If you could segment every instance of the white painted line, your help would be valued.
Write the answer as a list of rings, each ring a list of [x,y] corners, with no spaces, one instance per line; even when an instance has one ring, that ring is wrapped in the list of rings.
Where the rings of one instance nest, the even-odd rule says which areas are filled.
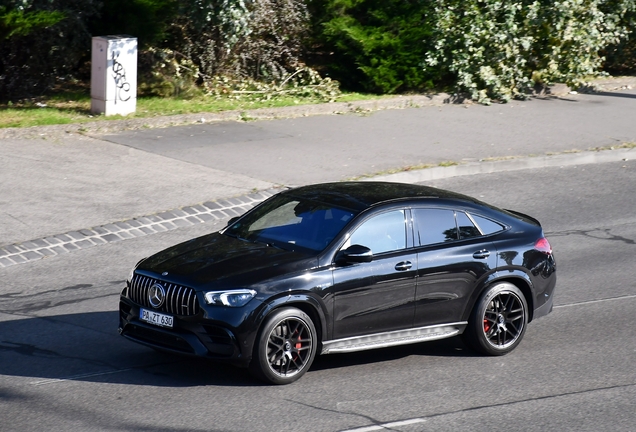
[[[412,419],[394,422],[386,423],[380,425],[376,425],[342,431],[343,432],[368,432],[382,430],[389,430],[393,428],[415,424],[422,423],[426,421],[425,419],[419,418]]]
[[[108,375],[117,373],[130,371],[134,368],[129,368],[127,369],[122,369],[111,371],[91,373],[59,378],[36,381],[29,383],[29,384],[34,386],[38,386],[56,383],[60,382],[71,381],[86,378],[98,376]]]
[[[631,299],[636,298],[636,295],[625,295],[627,296],[623,296],[611,298],[586,301],[585,301],[574,303],[555,306],[554,305],[554,309],[561,308],[583,305],[593,304],[606,302],[620,300]]]

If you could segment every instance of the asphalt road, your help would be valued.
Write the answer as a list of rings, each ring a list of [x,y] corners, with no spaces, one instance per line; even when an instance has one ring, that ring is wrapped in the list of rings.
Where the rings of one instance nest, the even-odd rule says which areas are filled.
[[[253,380],[245,371],[204,361],[163,354],[125,340],[116,333],[118,293],[132,265],[142,257],[174,243],[222,227],[220,221],[124,241],[0,270],[3,287],[0,303],[0,431],[60,430],[245,431],[340,431],[345,430],[456,431],[562,430],[567,431],[636,431],[636,312],[636,207],[632,185],[636,184],[636,161],[572,167],[539,169],[438,180],[429,184],[470,194],[493,204],[529,213],[540,219],[557,255],[558,279],[555,312],[530,324],[523,343],[511,354],[500,358],[478,357],[457,339],[351,354],[319,357],[310,371],[299,382],[283,387],[267,386]]]

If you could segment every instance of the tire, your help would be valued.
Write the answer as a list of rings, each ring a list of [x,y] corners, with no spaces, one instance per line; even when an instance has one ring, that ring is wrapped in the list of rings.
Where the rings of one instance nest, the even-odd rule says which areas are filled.
[[[467,328],[462,337],[465,343],[481,354],[496,356],[504,355],[510,352],[518,346],[524,336],[528,320],[528,308],[526,300],[522,292],[514,284],[502,282],[488,288],[482,295],[472,311]]]
[[[314,324],[309,316],[297,308],[285,308],[274,311],[272,315],[267,318],[260,331],[255,342],[253,355],[250,365],[250,372],[258,378],[272,384],[282,385],[291,383],[303,376],[310,367],[316,354],[317,344],[317,335]]]

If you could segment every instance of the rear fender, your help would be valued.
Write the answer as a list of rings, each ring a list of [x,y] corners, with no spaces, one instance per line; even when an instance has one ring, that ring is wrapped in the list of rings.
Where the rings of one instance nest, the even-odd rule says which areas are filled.
[[[487,278],[485,278],[471,296],[466,308],[462,315],[462,320],[468,320],[473,310],[476,303],[486,289],[494,284],[501,282],[508,282],[513,284],[521,290],[525,298],[528,305],[529,318],[528,323],[532,320],[534,309],[533,285],[529,275],[524,271],[517,269],[509,269],[505,270],[499,270],[490,274]]]

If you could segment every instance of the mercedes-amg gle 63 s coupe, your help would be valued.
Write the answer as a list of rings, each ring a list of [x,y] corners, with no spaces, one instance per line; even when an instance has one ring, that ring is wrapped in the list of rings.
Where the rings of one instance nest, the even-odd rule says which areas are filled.
[[[344,182],[312,185],[286,190],[264,201],[240,217],[233,219],[220,231],[181,243],[141,260],[133,270],[120,296],[119,333],[128,339],[160,350],[203,357],[246,367],[258,378],[274,384],[288,384],[300,378],[310,367],[317,354],[344,353],[461,336],[467,345],[479,353],[496,356],[508,353],[520,344],[529,322],[552,311],[557,268],[551,247],[537,219],[515,211],[500,209],[464,195],[424,186],[377,182]]]

